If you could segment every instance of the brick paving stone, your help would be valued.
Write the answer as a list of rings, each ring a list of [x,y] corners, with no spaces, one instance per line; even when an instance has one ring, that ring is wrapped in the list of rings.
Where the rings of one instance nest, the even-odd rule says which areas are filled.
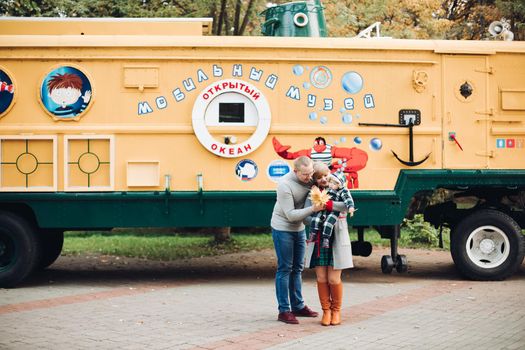
[[[0,289],[0,349],[140,349],[345,349],[351,348],[380,350],[385,349],[521,349],[525,348],[525,288],[525,273],[524,269],[507,281],[484,283],[458,280],[456,275],[448,276],[440,274],[438,279],[399,275],[383,276],[379,271],[377,276],[371,272],[370,279],[345,278],[345,293],[342,312],[343,324],[336,327],[322,327],[318,319],[300,318],[300,325],[288,325],[278,322],[273,279],[266,277],[255,279],[234,277],[178,280],[174,278],[158,279],[154,282],[130,279],[120,283],[107,280],[93,285],[68,280],[63,286],[59,283],[29,286],[18,289]],[[305,278],[303,291],[307,305],[320,312],[314,280]]]

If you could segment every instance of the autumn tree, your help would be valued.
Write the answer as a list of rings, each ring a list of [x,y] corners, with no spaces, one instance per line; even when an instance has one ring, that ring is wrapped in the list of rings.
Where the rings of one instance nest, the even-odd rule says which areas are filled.
[[[525,40],[525,0],[496,0],[496,6],[499,10],[503,18],[505,18],[508,20],[511,27],[511,31],[514,33],[514,40]]]
[[[259,27],[260,23],[258,16],[266,7],[266,1],[262,0],[204,0],[197,3],[197,10],[200,14],[213,19],[213,34],[218,35],[242,35],[260,33]]]
[[[488,26],[493,20],[507,19],[516,40],[525,40],[525,0],[323,0],[329,36],[352,37],[375,22],[380,22],[382,35],[397,38],[430,39],[489,39]],[[270,3],[266,0],[79,0],[0,0],[0,15],[8,16],[83,17],[211,17],[213,21],[213,35],[260,35],[260,26],[263,19],[259,15]],[[275,0],[270,4],[281,4],[292,0]]]
[[[252,34],[259,31],[258,26],[258,14],[267,7],[265,0],[202,0],[198,1],[184,0],[2,0],[0,4],[0,14],[9,16],[46,17],[184,17],[212,17],[214,22],[213,35],[235,35]]]
[[[443,12],[441,0],[345,0],[341,1],[335,0],[325,0],[326,16],[329,20],[329,31],[331,36],[354,36],[375,22],[380,22],[382,35],[397,38],[412,38],[416,39],[443,38],[451,23],[440,16]]]

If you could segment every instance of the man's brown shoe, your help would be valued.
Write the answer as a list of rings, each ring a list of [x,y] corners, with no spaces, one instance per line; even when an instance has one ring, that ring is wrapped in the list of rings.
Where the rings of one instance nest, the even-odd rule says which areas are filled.
[[[288,311],[289,312],[285,312],[279,313],[278,317],[278,321],[279,321],[290,324],[298,324],[299,322],[293,313]]]
[[[295,316],[300,317],[317,317],[319,313],[312,310],[307,306],[303,306],[305,307],[300,310],[294,311],[292,312]]]

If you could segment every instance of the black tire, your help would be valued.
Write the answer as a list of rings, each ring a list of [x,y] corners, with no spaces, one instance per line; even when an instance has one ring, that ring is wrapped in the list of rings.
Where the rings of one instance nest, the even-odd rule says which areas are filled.
[[[40,246],[41,250],[40,255],[38,266],[39,269],[44,269],[53,264],[60,255],[63,247],[64,235],[63,230],[44,230],[39,233]]]
[[[364,257],[367,257],[371,255],[373,248],[372,244],[370,242],[366,241],[362,242],[362,243],[360,255]]]
[[[457,224],[451,236],[451,254],[454,262],[461,275],[471,280],[502,280],[512,275],[522,263],[524,258],[523,236],[519,225],[509,216],[499,211],[488,209],[482,209],[468,216]]]
[[[361,256],[361,248],[362,246],[360,241],[352,241],[351,243],[352,255],[355,256]]]
[[[23,281],[35,268],[38,262],[39,254],[39,243],[32,226],[28,221],[18,216],[8,212],[0,211],[0,287],[10,288],[15,286]]]
[[[397,255],[396,261],[395,264],[396,271],[399,273],[406,273],[408,270],[408,261],[405,255]]]
[[[389,255],[383,255],[381,261],[381,269],[384,274],[389,274],[392,272],[395,265],[393,260],[391,256]]]

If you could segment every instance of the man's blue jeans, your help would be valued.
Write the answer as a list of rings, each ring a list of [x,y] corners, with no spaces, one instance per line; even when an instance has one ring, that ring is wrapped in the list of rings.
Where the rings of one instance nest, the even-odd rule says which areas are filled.
[[[302,295],[302,272],[304,268],[304,261],[306,245],[306,238],[305,231],[293,232],[276,230],[272,228],[272,236],[277,257],[276,288],[276,294],[279,307],[279,312],[296,311],[300,310],[305,307]]]

